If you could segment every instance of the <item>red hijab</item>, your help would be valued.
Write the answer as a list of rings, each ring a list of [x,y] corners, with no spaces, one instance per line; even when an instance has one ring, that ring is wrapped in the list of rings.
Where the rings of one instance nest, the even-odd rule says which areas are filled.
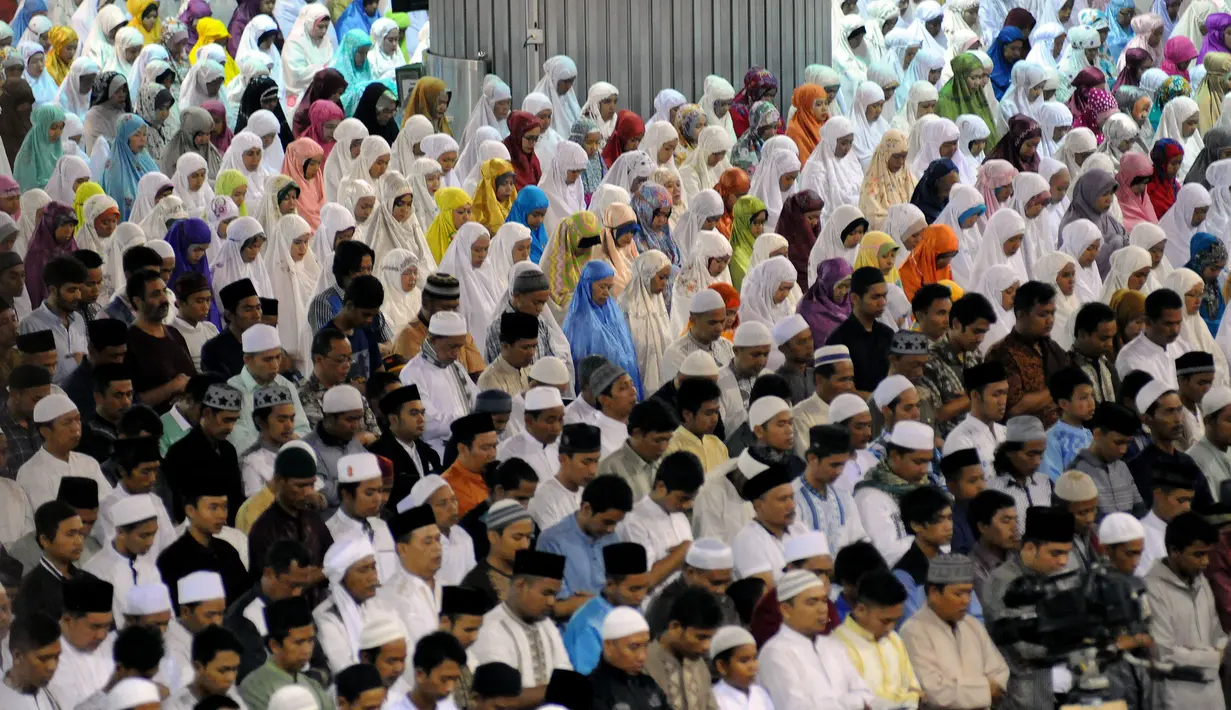
[[[623,148],[627,142],[640,136],[644,136],[645,128],[643,120],[636,114],[627,110],[621,110],[617,112],[616,125],[602,152],[602,156],[605,166],[610,169],[618,157],[627,151]]]
[[[536,186],[543,173],[537,156],[532,153],[528,155],[522,150],[522,138],[529,131],[541,126],[536,116],[528,112],[516,110],[508,116],[507,123],[510,133],[503,141],[510,154],[515,173],[515,184],[517,189],[521,190],[527,186]]]
[[[748,193],[751,187],[751,179],[745,171],[739,168],[729,168],[721,174],[718,182],[714,188],[722,198],[724,203],[724,213],[717,224],[717,230],[730,240],[733,223],[733,206],[740,197]]]

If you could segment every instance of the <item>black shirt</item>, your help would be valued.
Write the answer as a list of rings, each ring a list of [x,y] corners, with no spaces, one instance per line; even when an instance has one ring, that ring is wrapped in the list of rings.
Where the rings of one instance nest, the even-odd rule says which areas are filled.
[[[83,419],[89,419],[95,412],[94,385],[94,367],[87,357],[69,376],[61,388],[77,407]]]
[[[607,663],[604,658],[589,675],[592,686],[593,704],[594,710],[634,709],[639,710],[670,710],[670,702],[662,689],[651,676],[645,673],[630,675]]]
[[[889,350],[893,336],[893,330],[879,321],[873,322],[872,331],[867,330],[853,314],[837,328],[829,337],[826,345],[843,345],[848,348],[854,367],[855,389],[862,392],[872,392],[880,381],[887,376],[889,369]]]
[[[243,368],[243,349],[241,343],[228,328],[204,344],[201,354],[201,371],[214,373],[229,378],[239,374]]]
[[[194,477],[207,476],[220,478],[228,500],[228,525],[234,525],[238,509],[245,501],[241,472],[236,452],[232,444],[227,441],[214,443],[205,436],[200,427],[196,426],[169,448],[163,462],[162,471],[171,489],[174,502],[170,517],[178,523],[184,518],[184,496],[194,488]]]
[[[1148,502],[1153,500],[1154,477],[1160,470],[1178,465],[1194,471],[1200,470],[1195,461],[1187,454],[1177,449],[1174,453],[1168,453],[1162,450],[1152,441],[1134,458],[1127,464],[1143,500]],[[1213,500],[1207,481],[1203,475],[1198,477],[1193,504],[1193,509],[1200,509],[1202,505],[1212,504]]]
[[[236,549],[222,539],[211,537],[206,545],[201,544],[187,531],[162,551],[157,558],[157,566],[164,582],[170,590],[172,601],[176,604],[178,580],[191,573],[204,570],[217,572],[221,577],[228,602],[238,599],[249,589],[248,574]]]

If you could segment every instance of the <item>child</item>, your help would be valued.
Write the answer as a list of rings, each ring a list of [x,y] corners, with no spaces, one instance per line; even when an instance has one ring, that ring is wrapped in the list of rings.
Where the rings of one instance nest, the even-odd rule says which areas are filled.
[[[1094,436],[1084,425],[1093,417],[1095,406],[1092,382],[1079,367],[1066,367],[1052,375],[1048,384],[1050,394],[1061,410],[1061,418],[1046,434],[1047,443],[1040,471],[1046,474],[1054,483],[1074,460],[1079,452],[1089,446]]]
[[[1071,465],[1074,469],[1088,474],[1100,490],[1097,514],[1099,518],[1113,512],[1131,513],[1135,517],[1142,517],[1149,509],[1135,483],[1127,464],[1123,460],[1132,440],[1140,425],[1137,417],[1133,411],[1119,404],[1104,402],[1097,407],[1093,421],[1093,440],[1088,448],[1080,452]]]
[[[1182,412],[1184,428],[1184,437],[1178,444],[1179,449],[1186,451],[1205,435],[1204,416],[1199,406],[1203,397],[1213,386],[1215,379],[1215,365],[1213,355],[1203,351],[1192,351],[1180,356],[1175,361],[1178,384],[1178,390],[1183,406]]]
[[[740,626],[724,626],[715,633],[710,643],[710,656],[715,670],[721,679],[712,688],[720,710],[769,710],[773,707],[771,698],[766,690],[754,682],[759,668],[757,646],[752,634]]]
[[[942,458],[941,467],[948,491],[953,497],[953,536],[951,544],[952,551],[956,553],[967,554],[977,540],[977,536],[967,521],[967,509],[971,500],[985,489],[986,483],[983,468],[978,456],[978,451],[973,448],[963,448],[951,452]]]

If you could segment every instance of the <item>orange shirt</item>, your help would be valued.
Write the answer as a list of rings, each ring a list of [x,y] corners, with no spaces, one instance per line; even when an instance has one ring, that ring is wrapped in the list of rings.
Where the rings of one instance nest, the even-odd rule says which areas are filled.
[[[461,465],[460,461],[455,461],[443,474],[443,478],[449,484],[458,500],[459,510],[459,516],[463,516],[488,498],[489,491],[481,475],[470,471]]]

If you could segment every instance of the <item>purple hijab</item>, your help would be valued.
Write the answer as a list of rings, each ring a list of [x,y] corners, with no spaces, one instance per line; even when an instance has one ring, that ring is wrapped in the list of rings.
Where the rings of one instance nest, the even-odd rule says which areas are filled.
[[[191,272],[203,275],[213,291],[212,279],[207,256],[203,255],[195,264],[190,263],[188,252],[191,246],[198,245],[208,247],[212,240],[211,230],[206,222],[198,218],[189,218],[176,221],[166,234],[165,241],[171,245],[175,254],[175,266],[166,287],[174,290],[174,285],[181,275]],[[212,304],[208,319],[222,330],[223,325],[216,305]]]
[[[196,45],[198,38],[198,33],[196,27],[198,21],[203,18],[208,17],[212,17],[212,10],[209,4],[204,0],[188,0],[187,6],[178,19],[187,27],[188,40],[191,45]]]
[[[1207,16],[1205,23],[1206,29],[1206,34],[1201,47],[1196,62],[1200,63],[1208,52],[1221,52],[1226,53],[1231,51],[1224,43],[1223,38],[1224,31],[1231,26],[1231,14],[1223,13],[1215,13]]]
[[[823,346],[835,329],[850,316],[851,308],[849,293],[839,301],[832,300],[835,286],[845,279],[849,279],[853,271],[852,265],[842,258],[830,258],[818,265],[816,280],[804,295],[798,306],[797,311],[807,322],[813,333],[814,346],[818,348]]]
[[[75,239],[71,238],[65,243],[57,244],[54,234],[58,226],[67,223],[76,223],[75,211],[70,207],[54,201],[47,205],[31,237],[25,258],[26,272],[26,285],[31,304],[42,304],[48,293],[43,277],[43,270],[46,264],[61,256],[71,255],[78,248]]]

